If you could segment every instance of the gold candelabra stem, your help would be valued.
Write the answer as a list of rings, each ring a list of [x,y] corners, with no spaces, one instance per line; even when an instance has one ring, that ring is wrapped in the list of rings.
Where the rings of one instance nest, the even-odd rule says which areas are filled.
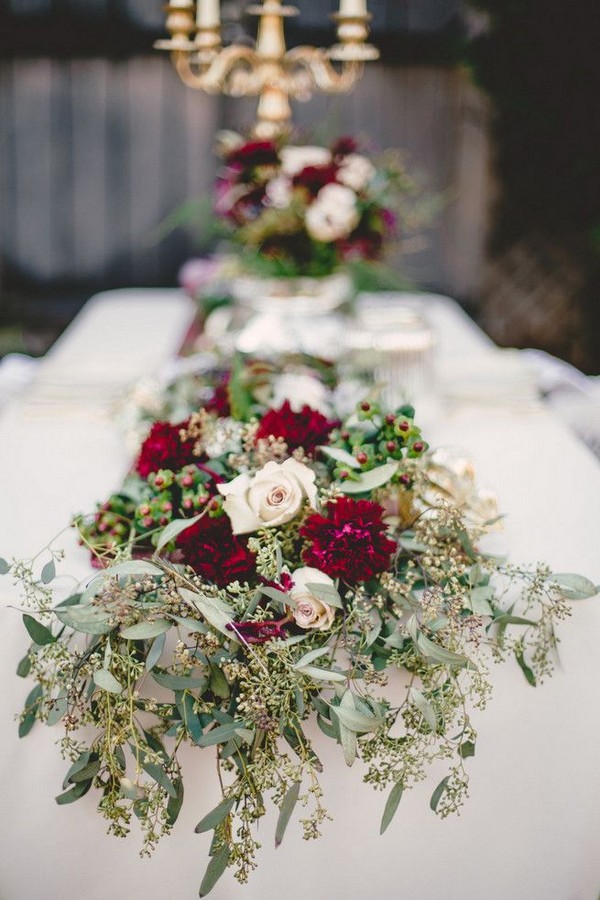
[[[272,138],[289,130],[292,116],[290,98],[307,100],[316,89],[328,93],[348,92],[361,76],[364,62],[378,58],[378,51],[367,43],[369,13],[335,15],[339,42],[328,50],[307,46],[286,50],[284,20],[299,13],[295,7],[283,5],[281,0],[263,0],[262,4],[249,7],[247,12],[260,17],[255,48],[235,44],[222,48],[220,26],[213,16],[214,6],[208,12],[205,4],[213,0],[170,0],[167,10],[166,26],[171,38],[156,43],[156,48],[170,51],[177,74],[187,86],[210,93],[222,93],[233,96],[259,96],[257,120],[253,133],[259,138]]]

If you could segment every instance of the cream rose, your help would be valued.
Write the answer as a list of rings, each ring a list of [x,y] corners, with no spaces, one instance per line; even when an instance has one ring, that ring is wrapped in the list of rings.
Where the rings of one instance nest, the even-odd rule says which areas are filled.
[[[302,567],[291,574],[294,586],[290,593],[290,597],[295,604],[293,615],[297,625],[302,628],[323,631],[331,628],[335,615],[335,609],[321,600],[309,589],[308,585],[318,584],[333,585],[333,580],[320,570],[310,567]]]
[[[309,166],[321,166],[328,165],[332,159],[330,151],[323,147],[315,146],[289,146],[283,148],[280,152],[282,164],[282,172],[290,178],[292,178],[299,174],[303,169]]]
[[[348,154],[343,160],[337,174],[337,179],[343,184],[357,192],[361,191],[366,187],[376,174],[376,169],[366,157],[358,154]]]
[[[290,457],[282,463],[270,461],[252,477],[246,474],[239,475],[230,483],[217,485],[219,492],[225,497],[224,509],[230,520],[234,534],[242,534],[251,532],[263,527],[274,527],[291,521],[299,512],[306,499],[312,508],[316,508],[317,490],[315,484],[315,473],[307,466]]]
[[[270,203],[275,208],[280,209],[284,209],[290,204],[292,193],[292,183],[286,176],[280,176],[268,182],[266,189],[266,193]]]
[[[339,184],[328,184],[321,189],[314,202],[307,210],[305,220],[308,233],[316,240],[324,242],[331,242],[349,235],[358,223],[360,218],[356,203],[356,195],[351,189]]]

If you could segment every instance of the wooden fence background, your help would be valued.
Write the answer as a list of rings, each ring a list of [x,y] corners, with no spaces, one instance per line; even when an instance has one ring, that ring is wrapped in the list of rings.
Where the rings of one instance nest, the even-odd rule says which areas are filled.
[[[71,60],[21,59],[0,61],[0,229],[5,285],[74,286],[169,283],[179,265],[194,249],[192,239],[178,233],[156,244],[156,228],[181,202],[209,193],[215,170],[212,148],[215,129],[251,122],[255,102],[211,98],[183,87],[167,60],[157,56],[114,61],[96,58]],[[370,66],[356,92],[346,98],[315,97],[311,103],[296,106],[298,124],[366,135],[374,146],[402,148],[411,167],[443,207],[426,236],[425,249],[401,261],[410,274],[425,285],[463,297],[474,297],[479,285],[489,198],[487,106],[464,73],[454,68]]]

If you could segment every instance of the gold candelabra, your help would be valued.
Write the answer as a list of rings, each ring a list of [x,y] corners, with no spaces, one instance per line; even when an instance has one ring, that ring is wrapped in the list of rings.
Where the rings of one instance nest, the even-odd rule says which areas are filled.
[[[361,76],[364,62],[378,58],[379,54],[376,48],[368,43],[370,15],[367,9],[367,0],[340,0],[340,9],[332,18],[336,21],[338,42],[328,49],[300,46],[288,50],[285,43],[284,19],[298,15],[296,7],[282,5],[281,0],[262,0],[262,4],[249,6],[246,12],[259,17],[256,44],[252,47],[234,43],[224,47],[221,38],[220,0],[171,0],[166,7],[166,26],[171,38],[156,42],[155,48],[169,51],[176,69],[183,82],[190,87],[210,93],[223,93],[234,97],[259,96],[257,122],[254,128],[255,137],[268,139],[289,130],[291,119],[290,98],[307,101],[315,90],[331,93],[342,93],[350,90]]]

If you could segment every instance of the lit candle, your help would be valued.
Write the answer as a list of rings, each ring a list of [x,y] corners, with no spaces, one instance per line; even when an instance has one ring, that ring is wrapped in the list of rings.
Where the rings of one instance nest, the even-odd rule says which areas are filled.
[[[344,17],[359,16],[361,17],[367,15],[367,4],[366,0],[340,0],[340,4],[339,15]]]
[[[198,0],[197,9],[197,25],[198,29],[207,29],[218,28],[220,25],[220,0]]]

